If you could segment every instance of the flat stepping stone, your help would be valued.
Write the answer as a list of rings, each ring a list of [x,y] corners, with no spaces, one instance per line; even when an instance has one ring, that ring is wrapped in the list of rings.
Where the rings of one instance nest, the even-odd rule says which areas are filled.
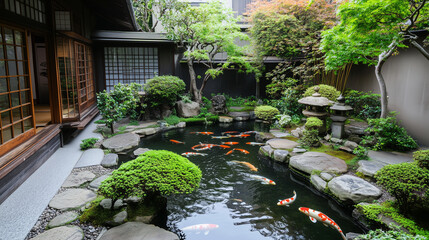
[[[136,134],[140,135],[140,137],[143,137],[148,135],[152,135],[156,133],[157,133],[157,128],[144,128],[146,129],[141,129],[134,132]]]
[[[270,130],[270,133],[274,135],[276,138],[280,138],[290,136],[290,134],[286,132],[283,132],[279,130]]]
[[[95,199],[96,195],[93,191],[85,189],[68,189],[63,192],[58,194],[50,201],[49,206],[56,209],[61,210],[76,209],[81,207],[87,203]]]
[[[155,240],[153,239],[160,240],[179,240],[178,236],[173,233],[153,225],[143,223],[139,222],[128,222],[117,227],[112,228],[102,235],[99,240],[119,240],[117,239],[126,240]]]
[[[95,174],[89,171],[81,171],[83,172],[79,172],[71,173],[65,181],[62,186],[63,187],[77,187],[85,183],[90,181],[95,178]]]
[[[90,188],[97,190],[100,186],[103,180],[104,181],[108,176],[109,178],[110,174],[106,174],[104,175],[103,175],[99,177],[92,181],[89,185]]]
[[[358,162],[359,167],[357,170],[357,172],[359,172],[365,175],[365,176],[374,177],[375,174],[382,168],[387,165],[387,164],[377,161],[362,160]]]
[[[104,153],[102,149],[98,149],[93,148],[95,149],[89,149],[85,151],[84,151],[82,155],[78,161],[75,166],[75,168],[82,167],[84,167],[98,165],[100,164],[104,157]]]
[[[227,114],[229,115],[228,116],[232,117],[235,121],[246,121],[250,119],[250,113],[248,112],[231,112]]]
[[[363,179],[355,176],[349,175],[344,175],[334,178],[328,183],[328,187],[332,194],[338,198],[343,201],[351,200],[355,203],[366,202],[371,202],[379,198],[382,193],[379,189]]]
[[[229,123],[233,122],[233,118],[232,117],[224,116],[219,116],[219,122],[222,123]]]
[[[146,148],[140,148],[136,149],[134,152],[133,150],[133,155],[136,157],[148,151],[150,151],[150,149]]]
[[[106,148],[115,152],[123,152],[127,150],[131,149],[139,145],[140,140],[140,136],[138,134],[132,133],[123,133],[125,134],[120,134],[112,137],[103,141],[102,145]]]
[[[257,132],[255,135],[255,140],[258,142],[266,142],[268,140],[277,138],[271,133],[265,132]]]
[[[328,172],[338,174],[347,172],[347,166],[344,160],[340,159],[341,158],[334,157],[325,153],[315,152],[307,152],[300,155],[298,155],[290,158],[289,166],[306,173],[310,175],[313,171]]]
[[[34,238],[31,239],[33,240],[82,240],[84,236],[83,231],[80,227],[74,226],[61,226],[63,227],[59,227],[52,229],[48,230],[38,235]]]
[[[300,145],[299,144],[299,143],[286,139],[282,139],[276,138],[275,139],[271,139],[267,141],[267,144],[271,146],[274,149],[292,149]]]
[[[47,227],[49,228],[53,228],[61,226],[66,225],[72,222],[78,218],[79,214],[76,212],[69,211],[57,216],[48,223]]]
[[[108,153],[110,154],[105,155],[101,163],[101,166],[108,168],[113,167],[118,165],[119,157],[118,155],[113,153]]]
[[[388,152],[380,151],[375,151],[371,150],[368,152],[368,156],[373,160],[384,163],[387,165],[392,164],[398,164],[406,162],[413,162],[412,155],[403,154],[399,153]]]

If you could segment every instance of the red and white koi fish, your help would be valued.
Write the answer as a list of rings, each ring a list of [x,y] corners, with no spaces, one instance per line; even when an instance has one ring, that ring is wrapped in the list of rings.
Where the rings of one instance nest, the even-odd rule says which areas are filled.
[[[342,238],[345,240],[346,240],[346,238],[341,229],[333,220],[323,213],[320,212],[306,207],[300,207],[299,210],[301,212],[308,216],[313,223],[315,223],[318,221],[319,221],[326,226],[329,226],[335,229],[340,233]]]
[[[189,132],[192,134],[207,135],[211,135],[215,133],[211,132]]]
[[[246,144],[253,146],[260,146],[267,145],[265,143],[253,142],[246,142]]]
[[[296,195],[297,195],[295,191],[294,192],[293,190],[294,196],[291,197],[283,200],[278,200],[280,201],[276,204],[279,206],[285,206],[289,207],[289,205],[293,203],[296,199]]]
[[[229,134],[239,133],[237,132],[239,131],[225,131],[227,132],[222,132],[222,135]]]
[[[230,137],[227,136],[211,136],[212,139],[226,139]]]
[[[258,171],[258,170],[255,166],[248,162],[242,161],[233,161],[231,162],[242,164],[250,168],[251,171]]]
[[[236,145],[240,143],[238,142],[221,142],[222,144],[229,145]]]
[[[208,146],[203,146],[205,147],[196,148],[192,150],[199,151],[209,150],[212,148]]]
[[[205,150],[210,149],[216,145],[214,144],[204,144],[200,142],[201,143],[190,148],[193,150],[199,151],[200,150]]]
[[[205,231],[204,235],[205,234],[206,235],[208,234],[210,230],[219,228],[219,225],[215,224],[195,224],[197,225],[193,225],[182,228],[181,230],[188,231],[186,230],[201,231]]]
[[[256,175],[248,175],[252,178],[262,182],[262,184],[271,185],[275,185],[277,184],[273,181],[269,179],[262,176]]]
[[[241,152],[245,154],[249,154],[249,151],[242,149],[234,148],[233,150]]]
[[[255,134],[258,132],[256,131],[247,131],[245,132],[241,133],[243,134]]]
[[[171,139],[169,141],[173,143],[182,144],[186,144],[183,142]]]
[[[183,153],[180,155],[188,157],[191,156],[205,156],[208,154],[193,152],[187,152]]]
[[[250,136],[250,134],[240,134],[238,135],[228,135],[226,136],[233,137],[246,138]]]
[[[215,145],[224,149],[228,148],[232,148],[230,146],[224,145]]]

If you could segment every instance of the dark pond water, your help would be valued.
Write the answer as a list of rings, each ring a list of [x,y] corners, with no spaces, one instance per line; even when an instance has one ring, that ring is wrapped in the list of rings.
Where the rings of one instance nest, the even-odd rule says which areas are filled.
[[[238,122],[228,125],[192,126],[185,129],[168,131],[142,139],[141,147],[170,150],[179,154],[190,151],[192,147],[200,142],[218,144],[224,141],[234,141],[240,143],[232,147],[246,149],[250,154],[235,152],[229,155],[224,154],[230,150],[217,148],[201,152],[209,154],[205,156],[199,156],[187,157],[193,162],[200,167],[203,173],[200,188],[192,194],[169,197],[167,208],[168,212],[167,229],[176,233],[184,239],[191,240],[218,240],[241,239],[245,240],[262,239],[297,239],[314,240],[327,239],[331,240],[342,239],[336,230],[324,226],[320,223],[312,223],[307,216],[298,211],[298,207],[308,207],[323,212],[335,221],[345,233],[350,232],[363,233],[362,229],[353,221],[349,211],[343,209],[333,201],[319,193],[299,177],[293,175],[287,167],[262,158],[258,154],[259,146],[249,146],[246,142],[255,141],[254,134],[247,138],[213,139],[209,136],[192,134],[189,132],[200,132],[209,131],[214,132],[214,136],[219,136],[223,132],[232,130],[243,131],[253,130],[254,126],[253,122]],[[186,227],[197,224],[215,224],[219,226],[210,230],[180,230]],[[298,199],[289,207],[277,206],[278,201],[292,196],[295,189]],[[249,176],[249,174],[256,174],[275,181],[276,185],[264,185]],[[246,166],[230,162],[234,160],[249,162],[258,168],[258,172],[253,172]],[[170,143],[170,139],[184,141],[185,145]]]

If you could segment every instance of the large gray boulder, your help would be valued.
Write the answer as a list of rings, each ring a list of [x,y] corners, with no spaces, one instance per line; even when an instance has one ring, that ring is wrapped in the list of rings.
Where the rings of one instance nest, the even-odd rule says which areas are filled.
[[[67,190],[58,194],[50,201],[49,206],[56,209],[61,210],[75,209],[79,208],[83,206],[87,203],[95,199],[96,195],[93,191],[84,189],[67,189]]]
[[[229,111],[228,116],[232,117],[235,121],[246,121],[250,119],[250,113],[248,112],[230,112]]]
[[[266,142],[268,140],[276,138],[272,133],[264,132],[257,132],[255,135],[255,140],[258,142]]]
[[[271,139],[266,142],[269,145],[274,149],[292,149],[300,145],[299,144],[299,143],[286,139],[283,139],[277,138],[275,139]]]
[[[107,139],[101,144],[106,148],[115,152],[122,152],[133,148],[137,146],[138,146],[140,140],[140,136],[134,133],[123,133],[125,134],[120,134]]]
[[[118,155],[113,153],[108,153],[110,154],[105,155],[101,163],[101,166],[108,168],[112,167],[117,166],[119,161],[119,157]]]
[[[382,168],[388,164],[376,161],[362,160],[358,162],[359,167],[357,170],[357,172],[359,172],[365,175],[365,176],[374,177],[375,174]]]
[[[310,178],[310,181],[314,187],[318,190],[322,192],[324,192],[325,189],[327,185],[327,182],[317,175],[313,174]]]
[[[355,176],[349,175],[344,175],[334,178],[328,183],[328,187],[332,194],[342,201],[346,201],[350,200],[355,203],[366,202],[371,202],[379,198],[382,193],[379,189],[363,179]]]
[[[61,227],[54,228],[52,229],[44,232],[38,235],[34,238],[31,239],[35,240],[79,240],[83,239],[83,231],[80,227],[74,226],[63,226]]]
[[[165,230],[156,226],[139,222],[128,222],[117,227],[112,228],[102,235],[101,240],[119,240],[117,239],[126,240],[179,240],[176,234]]]
[[[285,150],[274,150],[274,153],[272,158],[276,161],[284,163],[287,163],[289,160],[289,151]]]
[[[213,96],[211,100],[212,104],[213,111],[218,115],[221,114],[226,114],[228,111],[226,104],[226,100],[225,96],[221,95],[215,95],[217,96]]]
[[[185,118],[191,117],[199,116],[200,106],[197,102],[194,102],[186,103],[182,101],[178,101],[177,103],[176,101],[176,108],[177,112],[180,117],[187,117]]]
[[[308,152],[298,155],[290,158],[289,166],[296,169],[306,173],[310,175],[313,171],[328,172],[338,174],[347,172],[347,166],[344,160],[329,155],[324,153],[316,152]]]
[[[274,150],[275,149],[272,149],[269,145],[265,145],[265,146],[260,147],[259,152],[260,155],[265,156],[271,158],[273,156]]]

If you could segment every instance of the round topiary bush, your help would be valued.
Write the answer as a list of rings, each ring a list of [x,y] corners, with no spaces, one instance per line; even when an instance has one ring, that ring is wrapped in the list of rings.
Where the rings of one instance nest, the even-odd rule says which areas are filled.
[[[379,170],[375,175],[378,184],[383,185],[389,193],[391,193],[396,199],[402,214],[407,215],[410,209],[427,200],[429,192],[429,170],[418,167],[415,163],[402,163],[400,164],[388,165]]]
[[[320,146],[319,130],[323,125],[323,121],[315,117],[309,117],[306,122],[304,131],[303,132],[303,136],[301,139],[301,143],[306,146],[311,147],[316,147]]]
[[[102,195],[115,201],[118,199],[124,199],[132,196],[141,197],[160,195],[165,195],[185,193],[190,193],[198,188],[202,175],[201,170],[186,158],[172,152],[164,150],[153,150],[144,153],[136,159],[123,164],[116,170],[108,178],[103,181],[98,191]]]
[[[320,88],[319,93],[320,93],[322,97],[325,97],[332,101],[336,101],[336,99],[340,96],[341,92],[339,91],[334,87],[327,85],[323,84],[319,84],[308,88],[304,93],[303,96],[306,97],[310,96],[315,93],[314,88],[316,86]]]
[[[155,107],[162,104],[166,104],[172,106],[174,105],[178,98],[185,90],[185,85],[184,81],[177,77],[173,76],[169,76],[158,76],[151,79],[145,84],[144,89],[146,93],[146,99],[148,103],[151,107]]]
[[[318,118],[314,117],[308,117],[305,126],[306,129],[318,129],[323,126],[323,121]]]
[[[424,168],[429,170],[429,150],[420,150],[422,151],[418,151],[414,152],[413,157],[413,158],[416,162],[419,167]]]
[[[261,106],[259,106],[255,108],[255,116],[260,119],[266,120],[267,121],[271,121],[275,116],[279,114],[279,110],[276,108],[271,106],[265,105]]]

